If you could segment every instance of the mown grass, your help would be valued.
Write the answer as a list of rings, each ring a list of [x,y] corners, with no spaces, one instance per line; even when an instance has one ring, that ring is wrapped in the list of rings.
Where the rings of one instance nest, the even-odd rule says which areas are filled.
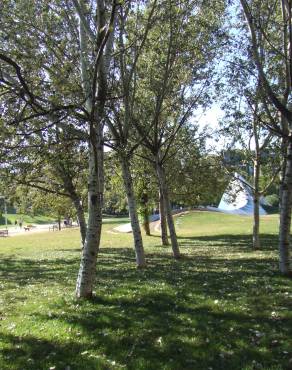
[[[114,224],[106,223],[104,227],[101,250],[99,255],[94,299],[89,302],[74,299],[74,289],[80,255],[78,230],[65,230],[60,232],[18,236],[0,240],[0,289],[0,369],[77,369],[261,369],[292,369],[292,281],[277,274],[277,219],[274,215],[263,218],[262,234],[262,251],[251,251],[251,218],[205,212],[195,212],[177,218],[176,222],[183,259],[179,261],[172,260],[170,248],[161,247],[158,235],[144,238],[148,264],[147,269],[137,270],[134,263],[131,235],[113,233]]]

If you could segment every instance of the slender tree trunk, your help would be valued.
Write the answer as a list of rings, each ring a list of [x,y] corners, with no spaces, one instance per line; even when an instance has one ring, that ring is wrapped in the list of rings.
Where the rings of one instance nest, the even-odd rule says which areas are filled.
[[[282,156],[281,165],[281,169],[279,177],[280,177],[279,192],[279,213],[281,214],[282,203],[283,187],[286,170],[287,160],[288,141],[286,137],[284,137],[282,138],[281,147],[281,158]]]
[[[104,168],[103,127],[104,109],[107,96],[107,76],[111,55],[114,27],[114,16],[112,25],[110,26],[111,34],[108,40],[105,50],[102,54],[101,58],[96,58],[94,64],[90,62],[94,49],[89,50],[88,37],[92,38],[91,33],[87,31],[89,27],[89,18],[86,13],[87,11],[85,2],[81,0],[81,12],[74,3],[79,19],[80,49],[80,65],[83,91],[86,98],[85,106],[89,117],[89,163],[88,186],[88,224],[80,265],[76,286],[76,294],[77,298],[91,298],[95,281],[97,256],[99,249],[102,224],[103,190],[104,192]],[[97,9],[96,14],[98,18],[98,35],[95,41],[98,47],[102,45],[100,37],[106,25],[105,13],[106,15],[105,2],[101,1],[96,1]],[[92,42],[90,46],[92,49]]]
[[[253,216],[254,214],[253,223],[253,248],[256,249],[260,249],[260,239],[259,235],[260,219],[259,211],[260,201],[259,183],[260,169],[260,159],[258,155],[257,155],[254,161],[254,190],[253,201],[254,205]]]
[[[148,209],[145,209],[143,213],[143,227],[145,232],[147,236],[151,236],[150,226],[149,219],[149,214]]]
[[[180,252],[178,244],[177,239],[172,213],[171,207],[169,199],[167,186],[165,176],[164,170],[161,164],[160,164],[158,160],[156,164],[156,169],[160,187],[163,198],[166,215],[169,231],[170,236],[173,255],[176,258],[180,258]]]
[[[96,274],[96,266],[97,256],[99,248],[102,224],[102,215],[103,193],[104,180],[103,167],[103,158],[102,129],[99,124],[95,140],[91,135],[90,150],[88,184],[88,224],[84,246],[82,253],[81,261],[76,286],[76,294],[77,298],[91,298]]]
[[[58,230],[61,231],[61,217],[62,216],[58,215]]]
[[[168,246],[169,244],[167,232],[167,226],[165,209],[164,204],[163,196],[161,190],[159,192],[159,210],[160,220],[161,236],[161,240],[162,246]]]
[[[74,205],[76,212],[81,236],[82,246],[83,247],[85,241],[86,235],[86,231],[87,227],[84,212],[84,210],[80,197],[77,192],[75,188],[71,177],[67,175],[66,174],[65,170],[61,167],[59,170],[59,175],[62,179],[65,188],[69,194],[70,198]]]
[[[288,146],[287,156],[286,161],[286,169],[282,189],[281,209],[280,216],[280,222],[279,245],[279,251],[280,263],[279,261],[280,272],[285,275],[291,275],[290,260],[290,254],[289,250],[290,246],[290,233],[291,221],[292,199],[292,142],[291,137]]]
[[[124,157],[120,158],[122,169],[123,179],[126,192],[131,222],[132,232],[133,230],[134,245],[136,256],[136,262],[138,267],[144,267],[146,264],[142,238],[138,217],[138,215],[135,197],[133,187],[132,179],[131,175],[129,162],[128,158]]]
[[[149,236],[151,235],[150,230],[149,215],[148,202],[148,196],[147,192],[143,192],[141,196],[140,203],[141,207],[140,208],[140,213],[142,217],[142,224],[145,232],[147,236]]]
[[[76,196],[72,198],[72,200],[76,210],[79,227],[81,236],[82,243],[82,247],[84,245],[86,237],[86,233],[87,227],[84,212],[83,206],[81,200],[78,196]]]

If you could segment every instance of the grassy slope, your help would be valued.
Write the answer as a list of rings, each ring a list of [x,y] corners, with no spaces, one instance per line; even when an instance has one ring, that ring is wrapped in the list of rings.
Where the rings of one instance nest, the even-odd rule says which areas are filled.
[[[24,214],[7,214],[8,227],[13,226],[15,226],[15,220],[17,220],[22,219],[24,224],[42,224],[51,223],[55,220],[54,218],[41,215],[32,216]],[[5,220],[4,215],[3,213],[0,219],[0,228],[4,228],[5,224]]]
[[[196,212],[176,219],[181,248],[186,258],[175,262],[171,257],[170,249],[160,247],[158,235],[144,239],[149,264],[146,270],[136,270],[130,234],[111,234],[113,223],[105,224],[98,264],[98,276],[96,284],[96,298],[91,302],[77,302],[74,298],[74,286],[79,263],[79,237],[77,229],[0,239],[0,369],[48,369],[54,366],[58,369],[121,369],[289,369],[292,365],[292,281],[279,276],[277,272],[276,230],[278,221],[274,215],[263,218],[263,249],[259,252],[250,251],[251,218],[203,212]]]

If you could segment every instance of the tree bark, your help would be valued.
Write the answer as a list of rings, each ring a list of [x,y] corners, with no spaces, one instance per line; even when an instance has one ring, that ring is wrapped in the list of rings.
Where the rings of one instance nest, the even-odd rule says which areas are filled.
[[[139,222],[137,209],[135,197],[134,193],[129,161],[127,157],[121,157],[120,160],[122,168],[122,172],[124,184],[126,192],[132,229],[134,241],[134,245],[136,257],[136,262],[138,267],[142,267],[146,266],[146,262],[145,257],[141,232]]]
[[[253,230],[253,248],[256,250],[260,249],[260,239],[259,232],[260,224],[259,205],[259,201],[260,197],[259,194],[254,194],[254,199],[253,197],[254,205],[254,211]]]
[[[105,13],[106,15],[105,2],[101,1],[97,1],[97,14],[98,22],[96,42],[98,50],[93,64],[89,62],[92,57],[93,50],[88,50],[88,38],[93,36],[87,35],[90,28],[84,1],[80,2],[82,14],[78,10],[78,6],[75,5],[79,19],[80,45],[80,65],[83,91],[86,98],[85,105],[89,118],[89,163],[88,186],[88,224],[80,265],[76,286],[76,294],[77,298],[90,298],[92,295],[96,272],[96,263],[100,242],[102,223],[103,191],[104,189],[104,166],[103,129],[104,109],[107,96],[107,76],[111,52],[114,28],[115,13],[117,4],[113,2],[112,12],[110,18],[110,24],[104,35],[106,24]],[[105,54],[103,49],[107,43]],[[110,32],[113,33],[109,38]]]
[[[260,249],[260,239],[259,235],[260,219],[259,211],[260,203],[259,179],[260,175],[260,160],[259,155],[257,155],[254,161],[254,188],[253,201],[254,205],[253,214],[253,248],[256,249]]]
[[[73,203],[76,210],[79,227],[81,236],[82,243],[82,247],[84,245],[86,237],[86,233],[87,227],[84,213],[84,209],[80,198],[77,196],[72,198]]]
[[[58,230],[61,231],[61,215],[58,215],[58,220],[57,218],[58,224]]]
[[[103,193],[104,180],[103,167],[103,147],[102,140],[103,138],[101,125],[99,125],[96,134],[96,139],[91,140],[90,145],[90,150],[88,184],[88,224],[84,246],[82,253],[81,261],[76,286],[76,294],[77,298],[91,298],[96,274],[96,266],[97,256],[99,248],[102,224],[102,215]]]
[[[149,219],[148,198],[148,195],[146,191],[144,191],[141,196],[140,199],[140,213],[142,217],[142,224],[145,232],[147,236],[151,236]]]
[[[168,246],[169,244],[167,232],[166,214],[165,211],[163,196],[161,190],[159,192],[159,210],[160,220],[161,236],[161,240],[162,246]]]
[[[64,185],[65,190],[69,193],[70,198],[74,205],[76,211],[80,232],[81,236],[82,246],[83,246],[85,241],[86,235],[86,231],[87,227],[84,213],[84,209],[82,204],[81,199],[73,183],[72,178],[67,172],[66,174],[66,170],[61,166],[60,167],[56,166],[56,168],[60,177],[61,178]]]
[[[161,164],[158,159],[158,161],[156,161],[156,169],[160,187],[163,199],[163,204],[165,208],[166,215],[169,231],[171,242],[172,249],[174,258],[180,258],[180,252],[178,244],[177,239],[172,213],[171,207],[169,199],[167,186],[165,176],[164,170]]]
[[[281,147],[281,157],[282,155],[281,162],[281,168],[279,181],[280,179],[279,186],[279,212],[281,215],[282,202],[283,190],[283,186],[285,177],[287,161],[287,157],[288,141],[286,137],[284,137],[282,138]]]
[[[281,212],[280,210],[280,222],[279,245],[279,254],[280,260],[279,262],[280,272],[285,275],[291,275],[290,258],[290,235],[291,221],[292,199],[292,141],[290,137],[288,147],[286,161],[286,167],[284,179],[282,187]]]
[[[147,209],[145,209],[143,213],[143,227],[145,232],[147,236],[151,236],[150,226],[149,219],[149,213]]]

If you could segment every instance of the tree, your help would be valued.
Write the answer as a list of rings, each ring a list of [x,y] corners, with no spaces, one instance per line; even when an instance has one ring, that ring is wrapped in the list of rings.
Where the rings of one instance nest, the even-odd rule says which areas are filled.
[[[216,154],[210,154],[205,142],[208,136],[205,129],[202,133],[195,124],[184,125],[178,134],[176,141],[170,151],[170,158],[166,165],[166,170],[167,178],[173,181],[169,181],[171,198],[176,205],[183,207],[194,207],[206,205],[218,204],[225,188],[227,180],[224,167],[223,167],[220,156]]]
[[[253,1],[241,0],[240,2],[249,29],[251,46],[251,55],[258,71],[263,96],[267,114],[270,114],[272,123],[269,128],[283,138],[282,143],[282,148],[285,160],[283,161],[282,172],[282,181],[280,197],[280,222],[279,245],[279,265],[281,273],[285,275],[291,275],[291,270],[289,253],[290,243],[290,235],[292,200],[292,142],[291,138],[292,122],[292,112],[290,106],[290,101],[292,90],[292,76],[291,72],[292,50],[290,46],[290,41],[292,37],[291,20],[291,6],[290,2],[285,0],[272,4],[264,4],[258,0]],[[270,111],[269,104],[277,111],[280,118],[280,123],[274,119]]]
[[[236,64],[228,65],[226,69],[226,83],[228,87],[232,87],[232,94],[229,90],[225,89],[225,97],[226,101],[223,105],[225,109],[225,116],[221,123],[221,131],[224,135],[225,139],[230,141],[227,145],[229,153],[233,149],[237,148],[240,152],[242,159],[231,165],[226,163],[229,171],[235,172],[241,173],[250,180],[253,197],[253,249],[260,249],[260,238],[259,234],[260,222],[260,199],[264,196],[275,181],[279,173],[279,161],[278,138],[272,131],[267,128],[271,123],[263,104],[262,99],[257,72],[254,65],[248,59],[248,50],[242,48],[240,56],[236,50],[232,51],[236,57]],[[264,181],[264,175],[268,173],[270,178],[269,181]],[[268,161],[267,155],[271,155]],[[243,170],[243,159],[245,163]],[[237,36],[242,40],[241,35]],[[254,174],[251,176],[250,171]]]
[[[10,142],[6,141],[0,150],[0,156],[2,164],[1,173],[10,187],[14,184],[18,184],[36,189],[46,193],[60,195],[70,199],[76,210],[81,236],[82,246],[86,236],[86,224],[84,212],[84,195],[83,182],[86,177],[85,162],[86,164],[86,148],[80,142],[78,137],[77,143],[71,136],[70,124],[67,121],[67,125],[60,128],[52,128],[45,135],[41,132],[36,133],[31,133],[27,139],[23,143],[23,134],[18,130],[21,139],[16,142],[14,137]]]
[[[110,108],[111,114],[108,115],[108,124],[111,134],[109,146],[115,151],[121,166],[123,181],[127,197],[135,248],[137,267],[144,267],[146,263],[141,232],[139,223],[136,200],[134,192],[133,181],[131,174],[130,161],[136,148],[139,146],[139,140],[135,139],[133,132],[133,113],[136,97],[136,69],[138,61],[146,41],[150,29],[157,5],[157,0],[151,2],[145,2],[144,4],[137,2],[135,10],[132,9],[131,3],[120,9],[117,19],[117,39],[115,47],[116,51],[116,55],[113,72],[114,78],[114,89],[121,97],[118,101],[113,103]]]
[[[108,8],[103,1],[92,2],[83,0],[79,2],[75,0],[73,8],[69,2],[57,1],[50,5],[46,3],[10,4],[10,0],[5,2],[4,18],[10,32],[8,38],[5,30],[1,30],[2,49],[0,55],[1,88],[5,99],[4,111],[17,112],[11,121],[18,125],[22,123],[27,132],[26,122],[36,130],[43,131],[57,124],[61,124],[68,115],[84,121],[88,129],[89,164],[88,181],[88,224],[76,287],[76,297],[91,298],[95,274],[96,259],[99,247],[102,218],[103,176],[103,130],[104,106],[107,99],[107,76],[110,60],[116,10],[119,4],[114,0]],[[76,31],[76,14],[79,20],[79,37]],[[15,16],[20,22],[13,23]],[[79,52],[80,70],[77,61]]]
[[[173,221],[169,196],[168,185],[166,181],[165,168],[169,152],[181,127],[186,123],[195,108],[200,104],[205,104],[208,99],[204,88],[210,83],[212,76],[209,63],[215,55],[216,43],[219,45],[218,39],[220,23],[209,3],[186,2],[177,7],[173,2],[165,3],[157,17],[159,20],[150,31],[143,50],[143,54],[139,59],[137,66],[136,84],[137,96],[135,107],[135,126],[140,136],[142,143],[149,153],[146,157],[155,167],[160,189],[162,204],[166,214],[174,258],[180,258],[180,253]],[[225,8],[221,2],[216,2],[214,6],[219,13]],[[208,12],[208,26],[203,20]],[[190,44],[195,46],[190,48]]]

